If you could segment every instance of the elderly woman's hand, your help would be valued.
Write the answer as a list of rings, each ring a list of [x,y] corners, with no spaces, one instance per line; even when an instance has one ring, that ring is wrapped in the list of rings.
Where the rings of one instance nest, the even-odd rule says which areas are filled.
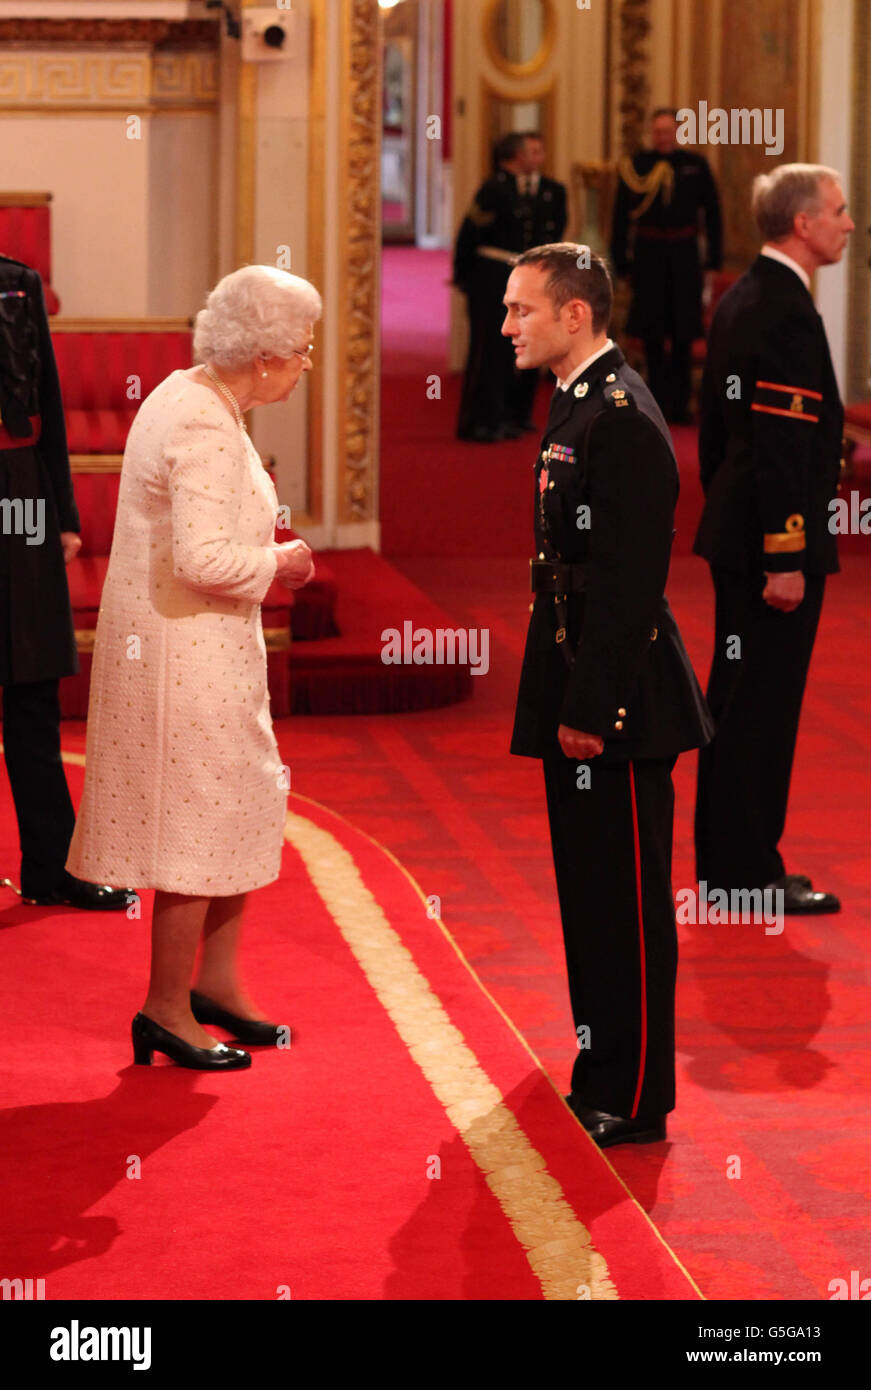
[[[286,587],[293,590],[301,588],[314,577],[315,568],[310,547],[300,538],[277,546],[277,562],[276,579]]]

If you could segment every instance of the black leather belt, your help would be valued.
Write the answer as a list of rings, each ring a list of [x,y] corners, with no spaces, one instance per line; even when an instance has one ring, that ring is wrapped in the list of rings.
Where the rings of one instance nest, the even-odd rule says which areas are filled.
[[[583,592],[586,586],[585,569],[579,565],[533,559],[530,562],[531,591],[566,595],[570,593]]]

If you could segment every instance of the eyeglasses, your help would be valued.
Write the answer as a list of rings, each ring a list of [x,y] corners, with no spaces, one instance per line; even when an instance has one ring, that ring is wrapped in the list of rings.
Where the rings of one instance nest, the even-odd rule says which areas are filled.
[[[295,349],[292,350],[292,354],[301,356],[305,360],[310,360],[314,345],[310,343],[305,350]]]

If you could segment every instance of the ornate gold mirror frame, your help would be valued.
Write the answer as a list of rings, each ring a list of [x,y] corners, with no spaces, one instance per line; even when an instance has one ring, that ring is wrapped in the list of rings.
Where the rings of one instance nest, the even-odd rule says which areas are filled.
[[[499,46],[497,30],[500,8],[505,0],[488,0],[482,23],[484,44],[490,61],[497,70],[509,77],[520,78],[533,75],[546,66],[554,47],[556,34],[556,17],[553,0],[540,0],[543,14],[542,39],[538,50],[528,61],[516,62],[506,58]]]

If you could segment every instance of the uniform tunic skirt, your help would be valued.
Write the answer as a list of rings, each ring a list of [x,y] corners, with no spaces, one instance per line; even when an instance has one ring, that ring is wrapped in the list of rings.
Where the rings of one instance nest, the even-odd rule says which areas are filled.
[[[278,510],[275,489],[249,439],[211,389],[176,370],[143,403],[131,428],[124,456],[113,542],[97,625],[90,688],[84,792],[67,863],[68,872],[86,880],[193,895],[220,896],[245,892],[275,880],[279,875],[287,782],[271,723],[260,605],[276,573],[274,530]]]

